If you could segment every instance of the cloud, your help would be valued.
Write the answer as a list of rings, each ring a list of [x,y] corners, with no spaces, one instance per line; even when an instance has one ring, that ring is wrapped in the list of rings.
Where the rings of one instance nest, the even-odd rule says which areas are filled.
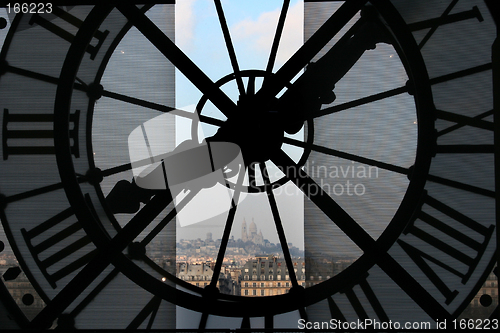
[[[182,1],[177,1],[175,7],[175,17],[176,25],[175,29],[176,37],[176,43],[180,48],[185,49],[192,47],[194,36],[195,25],[194,4],[197,0],[184,0]]]
[[[252,51],[268,55],[271,48],[276,29],[277,24],[281,10],[281,7],[273,11],[262,13],[256,20],[246,19],[237,23],[231,27],[231,30],[234,40],[249,45]],[[299,1],[288,10],[287,16],[277,55],[277,61],[278,65],[283,64],[303,43],[303,3]]]

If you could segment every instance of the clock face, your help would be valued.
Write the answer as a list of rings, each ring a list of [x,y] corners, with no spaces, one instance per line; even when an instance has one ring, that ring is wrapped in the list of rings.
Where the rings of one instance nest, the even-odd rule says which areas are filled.
[[[370,319],[385,323],[430,322],[432,326],[460,315],[494,267],[495,249],[491,44],[496,33],[488,8],[480,1],[355,1],[319,1],[262,3],[249,5],[216,2],[195,7],[188,4],[52,6],[41,12],[7,16],[4,29],[9,29],[0,55],[2,126],[1,220],[20,267],[46,305],[34,318],[17,320],[24,326],[96,329],[181,328],[296,328],[307,322],[349,322]],[[247,265],[229,265],[229,255],[244,219],[256,216],[270,242],[278,244],[280,259],[248,259]],[[182,277],[178,241],[197,238],[201,230],[214,232],[212,258],[197,257],[211,269],[201,285]],[[204,9],[197,22],[207,31],[196,33],[197,45],[193,42],[183,15]],[[287,293],[277,294],[270,285],[287,284]],[[304,31],[292,36],[298,18],[303,19]],[[259,38],[268,37],[265,56],[261,56]],[[258,294],[244,293],[248,285],[262,286]],[[264,244],[264,237],[249,229],[254,241]],[[256,19],[240,19],[243,11]],[[272,33],[261,31],[270,25]]]

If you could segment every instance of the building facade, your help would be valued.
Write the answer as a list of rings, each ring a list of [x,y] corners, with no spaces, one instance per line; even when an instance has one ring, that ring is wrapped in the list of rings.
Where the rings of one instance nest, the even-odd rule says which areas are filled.
[[[254,259],[248,261],[242,269],[241,290],[241,296],[267,296],[283,294],[287,293],[292,286],[289,272],[284,259],[270,256],[258,256]],[[292,263],[294,268],[294,272],[297,279],[298,285],[305,287],[305,263],[304,259],[292,259]]]
[[[177,276],[178,278],[198,287],[204,288],[210,284],[212,279],[213,273],[214,263],[191,264],[186,262],[177,263]],[[239,290],[238,281],[233,280],[230,268],[222,267],[216,287],[217,286],[221,294],[239,295]]]

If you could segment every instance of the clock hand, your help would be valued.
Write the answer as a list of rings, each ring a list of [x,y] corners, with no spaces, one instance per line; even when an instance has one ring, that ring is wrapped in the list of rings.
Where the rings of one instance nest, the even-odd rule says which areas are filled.
[[[292,85],[277,102],[276,109],[280,112],[285,124],[285,131],[290,134],[298,132],[309,115],[319,111],[322,104],[330,104],[337,98],[333,92],[336,83],[346,75],[366,51],[375,48],[377,43],[383,42],[390,43],[390,37],[382,22],[379,21],[377,13],[371,7],[367,6],[361,11],[361,17],[337,43],[324,55],[317,61],[308,65],[306,70]]]
[[[351,1],[346,1],[302,46],[274,75],[265,80],[265,83],[257,94],[258,98],[262,101],[268,102],[272,99],[284,88],[289,84],[296,75],[306,67],[317,54],[356,14],[366,4],[367,0],[353,0]],[[268,106],[268,103],[263,104]]]
[[[203,177],[219,170],[223,172],[226,179],[236,175],[238,167],[242,162],[240,150],[236,143],[220,141],[214,136],[208,138],[200,144],[194,140],[186,140],[176,147],[173,151],[154,156],[148,159],[131,163],[133,168],[150,164],[147,168],[141,170],[140,174],[134,176],[137,186],[145,189],[158,190],[170,189],[175,197],[180,189],[187,190],[199,190],[212,187],[217,183],[209,180],[207,181]],[[151,196],[149,192],[137,193],[139,197]]]

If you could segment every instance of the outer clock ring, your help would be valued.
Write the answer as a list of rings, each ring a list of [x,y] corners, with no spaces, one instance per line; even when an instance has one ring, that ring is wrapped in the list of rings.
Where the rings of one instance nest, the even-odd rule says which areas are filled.
[[[427,114],[432,109],[432,98],[427,84],[428,78],[417,48],[408,31],[395,29],[398,39],[404,44],[402,48],[411,50],[409,54],[414,82],[425,83],[414,88],[418,103],[417,107],[419,132],[416,163],[412,175],[412,179],[402,204],[386,230],[373,245],[376,250],[364,255],[354,264],[337,277],[314,287],[314,293],[306,292],[305,300],[298,302],[294,300],[294,293],[278,296],[250,299],[245,299],[241,312],[235,303],[221,300],[211,302],[210,297],[204,299],[183,293],[154,279],[146,273],[142,272],[125,257],[122,252],[112,247],[109,235],[103,234],[87,206],[86,200],[78,185],[69,153],[68,119],[72,85],[75,79],[77,69],[93,33],[99,24],[94,23],[103,21],[112,8],[108,6],[96,6],[82,26],[66,58],[57,92],[55,125],[56,141],[57,160],[68,198],[75,210],[80,221],[93,221],[84,227],[102,253],[107,253],[113,263],[126,275],[145,289],[179,305],[200,311],[207,311],[205,301],[216,306],[211,306],[212,313],[228,316],[245,314],[252,316],[262,315],[265,310],[278,305],[280,313],[294,310],[299,306],[309,305],[339,290],[337,283],[340,279],[347,281],[350,274],[365,271],[376,263],[378,254],[389,249],[403,229],[416,208],[413,203],[420,197],[428,170],[432,153],[429,149],[434,143],[432,135],[433,115]],[[390,4],[382,1],[371,1],[375,4],[381,4],[379,10],[383,11],[384,17],[393,24],[404,27],[403,19],[397,18],[397,13]],[[254,307],[264,302],[266,307]]]

